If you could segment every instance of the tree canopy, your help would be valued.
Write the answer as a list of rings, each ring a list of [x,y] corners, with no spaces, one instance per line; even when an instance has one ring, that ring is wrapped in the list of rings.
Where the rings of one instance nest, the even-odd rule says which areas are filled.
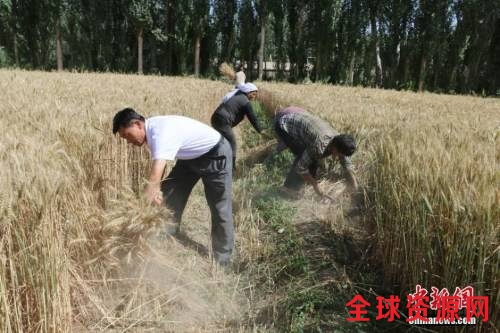
[[[496,95],[500,93],[500,1],[454,0],[235,0],[0,0],[0,65],[43,70],[61,69],[99,71],[154,73],[173,75],[193,74],[208,77],[216,75],[218,65],[223,61],[246,64],[248,79],[273,79],[300,82],[306,79],[328,83],[439,92]]]

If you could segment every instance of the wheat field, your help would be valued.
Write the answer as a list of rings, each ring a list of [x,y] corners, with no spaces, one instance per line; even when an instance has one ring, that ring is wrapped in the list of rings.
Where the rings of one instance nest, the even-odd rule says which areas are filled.
[[[117,110],[129,106],[146,116],[169,114],[185,115],[209,123],[210,115],[231,86],[226,82],[190,78],[110,74],[54,73],[0,70],[0,107],[2,139],[0,145],[0,326],[1,332],[166,332],[247,332],[288,331],[259,321],[254,311],[264,300],[252,292],[259,288],[246,273],[226,274],[217,270],[202,250],[208,248],[208,210],[200,185],[194,190],[183,218],[183,227],[196,245],[162,239],[160,231],[170,221],[167,209],[148,206],[139,196],[148,173],[149,155],[146,149],[131,147],[111,134],[111,120]],[[383,269],[383,284],[392,285],[407,293],[417,284],[451,289],[472,285],[476,294],[490,296],[489,321],[477,327],[477,331],[498,330],[500,291],[500,100],[468,97],[341,87],[317,84],[303,85],[260,83],[262,87],[291,104],[299,105],[331,122],[337,130],[354,134],[360,147],[353,159],[365,200],[360,222],[373,236],[377,257]],[[236,261],[250,264],[272,255],[273,249],[263,241],[264,233],[260,227],[264,219],[252,210],[253,198],[247,186],[260,176],[256,168],[235,179]],[[322,210],[322,220],[334,220],[346,223],[337,209]],[[304,214],[316,214],[320,210],[313,205]],[[245,129],[241,125],[236,131],[241,142]],[[252,150],[242,144],[242,158]]]

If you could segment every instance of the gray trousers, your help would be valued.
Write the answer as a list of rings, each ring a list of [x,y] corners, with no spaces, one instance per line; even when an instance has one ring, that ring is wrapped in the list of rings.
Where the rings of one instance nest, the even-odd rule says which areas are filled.
[[[211,212],[211,228],[212,246],[215,260],[221,263],[226,263],[230,260],[234,244],[234,229],[232,211],[232,150],[230,144],[223,136],[218,144],[207,153],[195,159],[189,160],[178,160],[166,179],[162,182],[161,187],[167,207],[173,210],[175,221],[179,224],[191,191],[201,177],[204,186],[205,196]]]
[[[237,147],[236,138],[234,132],[232,128],[231,120],[226,117],[222,114],[216,112],[212,115],[211,122],[211,126],[215,129],[227,139],[231,146],[233,155],[232,161],[233,165],[233,169],[235,168]]]

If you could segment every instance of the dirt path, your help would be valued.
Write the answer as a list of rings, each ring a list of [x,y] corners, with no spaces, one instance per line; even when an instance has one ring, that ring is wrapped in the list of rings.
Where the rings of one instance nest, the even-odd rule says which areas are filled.
[[[266,154],[250,154],[252,161],[235,179],[235,219],[237,238],[235,261],[231,272],[221,272],[210,261],[209,212],[200,183],[195,187],[185,210],[180,237],[166,239],[158,238],[151,240],[152,249],[143,262],[128,267],[111,295],[103,295],[105,313],[93,326],[95,331],[120,332],[299,332],[309,331],[338,332],[375,332],[373,325],[348,323],[345,303],[363,288],[367,293],[376,277],[377,269],[369,267],[370,237],[363,223],[360,198],[346,194],[344,182],[331,183],[325,180],[319,185],[334,198],[334,203],[320,203],[310,187],[306,187],[302,197],[294,200],[282,197],[276,192],[278,177],[271,175],[274,171],[259,163]],[[278,170],[286,171],[286,167],[280,164]],[[261,150],[269,151],[269,145],[265,145]]]

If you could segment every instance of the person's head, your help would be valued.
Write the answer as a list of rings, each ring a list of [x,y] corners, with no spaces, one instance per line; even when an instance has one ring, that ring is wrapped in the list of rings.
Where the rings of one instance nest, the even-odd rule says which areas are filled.
[[[113,134],[119,133],[120,137],[124,138],[127,142],[137,146],[142,146],[146,141],[145,118],[139,114],[132,108],[126,108],[116,113],[113,119]]]
[[[245,93],[249,100],[255,100],[257,96],[258,92],[258,89],[254,84],[250,83],[245,83],[238,86],[238,89],[244,93]]]
[[[335,158],[339,158],[343,156],[347,157],[352,155],[357,149],[355,139],[351,135],[345,134],[341,134],[336,136],[332,139],[328,145],[327,150],[327,154]]]
[[[237,61],[235,67],[235,69],[237,72],[242,71],[243,73],[244,69],[245,71],[243,63],[239,61]]]

